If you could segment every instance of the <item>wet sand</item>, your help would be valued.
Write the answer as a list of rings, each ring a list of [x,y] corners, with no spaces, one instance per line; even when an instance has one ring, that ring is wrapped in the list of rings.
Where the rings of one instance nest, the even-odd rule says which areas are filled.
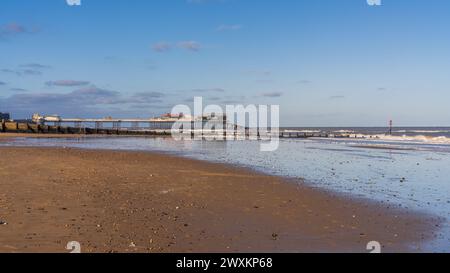
[[[68,241],[79,241],[83,252],[368,252],[365,247],[369,241],[380,241],[385,252],[420,251],[420,246],[433,237],[438,220],[433,217],[376,203],[359,200],[305,186],[301,181],[288,181],[284,178],[269,176],[232,166],[210,163],[155,153],[84,150],[59,148],[30,148],[0,147],[0,220],[8,224],[0,225],[0,252],[68,252],[65,248]]]
[[[414,148],[398,147],[397,147],[382,145],[351,145],[350,147],[365,149],[369,149],[386,150],[405,151],[414,151],[418,149]]]

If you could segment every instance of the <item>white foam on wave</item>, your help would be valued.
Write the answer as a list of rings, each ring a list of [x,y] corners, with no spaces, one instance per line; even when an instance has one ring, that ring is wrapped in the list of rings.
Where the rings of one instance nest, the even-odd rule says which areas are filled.
[[[435,134],[440,133],[450,133],[450,130],[396,130],[395,133],[420,133],[427,134],[431,133]]]
[[[436,137],[430,136],[421,135],[413,136],[405,136],[407,135],[399,136],[395,136],[380,134],[376,134],[378,135],[355,135],[356,138],[369,139],[380,140],[392,142],[408,142],[422,144],[450,144],[450,139],[449,137],[441,136]]]

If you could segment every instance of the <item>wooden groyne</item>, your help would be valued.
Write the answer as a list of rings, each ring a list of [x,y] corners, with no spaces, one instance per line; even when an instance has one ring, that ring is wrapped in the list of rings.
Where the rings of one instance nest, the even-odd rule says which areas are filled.
[[[61,126],[55,126],[43,125],[31,123],[23,123],[2,121],[0,127],[0,132],[9,133],[16,133],[39,134],[64,134],[73,135],[77,134],[86,135],[148,135],[170,135],[170,131],[142,131],[144,130],[139,131],[123,129],[103,129],[67,127]]]

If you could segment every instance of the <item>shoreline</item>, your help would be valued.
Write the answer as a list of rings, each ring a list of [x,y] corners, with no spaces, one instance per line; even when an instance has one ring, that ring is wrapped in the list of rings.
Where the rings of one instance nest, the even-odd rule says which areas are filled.
[[[289,179],[267,175],[243,168],[157,153],[145,152],[90,150],[61,148],[1,147],[0,176],[0,219],[9,223],[0,228],[7,235],[0,237],[0,252],[65,252],[65,243],[78,239],[86,252],[367,252],[365,246],[370,241],[380,241],[385,252],[417,252],[435,235],[437,219],[429,215],[392,207],[335,193],[296,183],[286,183]],[[20,177],[14,177],[13,172],[20,173]],[[37,194],[44,188],[46,194]]]

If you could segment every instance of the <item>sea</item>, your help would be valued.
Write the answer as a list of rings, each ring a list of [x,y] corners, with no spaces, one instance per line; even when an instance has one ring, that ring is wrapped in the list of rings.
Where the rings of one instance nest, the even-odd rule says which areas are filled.
[[[388,128],[330,128],[305,128],[294,127],[280,129],[287,132],[345,134],[349,138],[311,138],[307,139],[287,138],[280,139],[279,148],[272,152],[261,152],[260,141],[250,140],[223,141],[203,140],[186,140],[178,141],[168,137],[127,137],[83,138],[78,139],[68,138],[55,139],[45,138],[17,138],[11,142],[0,142],[0,145],[17,146],[45,146],[72,147],[90,149],[103,149],[149,151],[161,152],[196,159],[236,165],[253,169],[268,174],[292,178],[287,181],[296,181],[315,187],[359,198],[391,204],[405,209],[432,214],[444,221],[434,239],[422,246],[422,251],[437,252],[450,252],[450,127],[415,127],[393,128],[391,135]]]

